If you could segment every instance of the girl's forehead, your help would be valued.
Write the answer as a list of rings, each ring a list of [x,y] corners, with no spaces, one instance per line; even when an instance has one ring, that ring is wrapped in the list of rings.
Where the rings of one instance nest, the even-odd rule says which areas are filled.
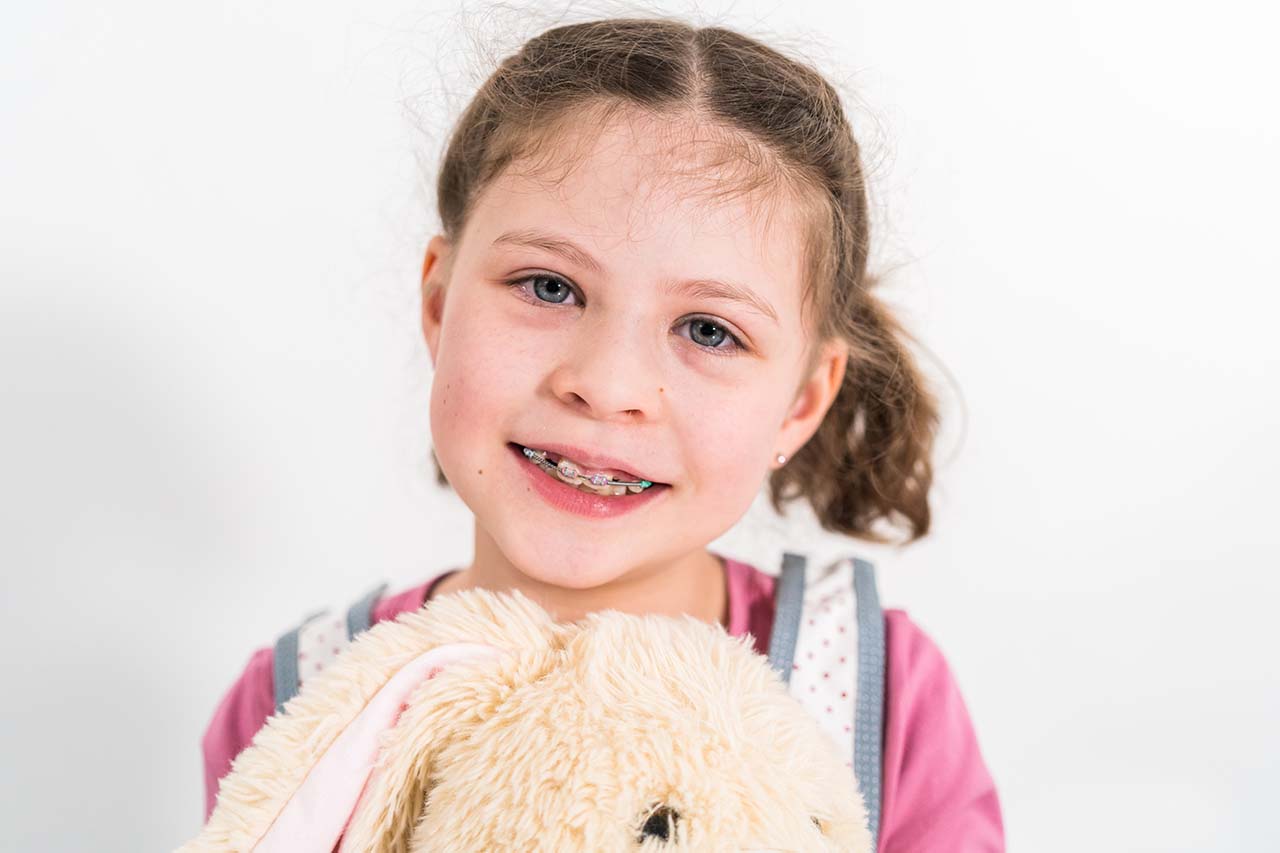
[[[636,236],[661,232],[663,224],[681,232],[745,234],[754,245],[764,236],[780,241],[796,235],[805,218],[803,193],[784,179],[785,171],[770,164],[769,159],[738,134],[695,122],[625,113],[602,125],[587,121],[558,131],[531,154],[512,161],[485,191],[501,209],[513,212],[522,207],[538,215],[552,215],[590,225],[604,226],[609,233]]]
[[[804,270],[807,213],[778,182],[757,186],[738,163],[720,164],[690,145],[656,142],[626,130],[608,132],[596,143],[577,140],[566,148],[579,156],[575,162],[535,163],[516,161],[485,188],[474,204],[466,229],[467,253],[477,257],[506,254],[558,242],[580,256],[584,274],[656,276],[660,278],[727,280],[741,285],[772,306],[783,324],[786,315],[797,313]]]

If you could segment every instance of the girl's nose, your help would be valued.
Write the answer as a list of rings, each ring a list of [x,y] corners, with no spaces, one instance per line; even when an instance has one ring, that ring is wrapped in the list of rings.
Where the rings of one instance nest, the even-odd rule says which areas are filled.
[[[551,386],[557,397],[573,406],[584,409],[593,417],[600,420],[620,418],[645,420],[654,416],[660,399],[659,388],[663,385],[658,347],[651,331],[641,330],[638,320],[620,318],[610,322],[602,322],[588,328],[585,322],[572,346],[567,347],[551,378]]]

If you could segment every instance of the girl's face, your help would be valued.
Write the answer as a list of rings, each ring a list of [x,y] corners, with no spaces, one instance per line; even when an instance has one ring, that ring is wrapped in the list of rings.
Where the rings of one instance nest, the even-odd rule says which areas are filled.
[[[845,349],[830,345],[807,377],[800,376],[808,353],[801,315],[802,253],[800,215],[780,201],[766,224],[765,199],[745,197],[714,204],[698,194],[722,178],[695,160],[699,146],[670,146],[670,126],[635,117],[614,123],[603,133],[566,139],[576,164],[554,184],[516,163],[479,195],[458,246],[433,237],[424,268],[424,331],[434,366],[430,419],[435,452],[449,482],[476,517],[477,559],[486,551],[538,582],[580,590],[657,571],[701,550],[745,515],[781,452],[791,456],[816,430],[843,378]],[[527,475],[533,465],[513,450],[512,443],[538,449],[563,443],[630,462],[621,467],[670,486],[633,511],[609,518],[590,518],[561,509],[544,498]]]

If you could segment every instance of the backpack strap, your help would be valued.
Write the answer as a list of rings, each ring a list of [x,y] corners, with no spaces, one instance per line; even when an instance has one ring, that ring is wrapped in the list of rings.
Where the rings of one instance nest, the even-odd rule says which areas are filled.
[[[273,672],[274,692],[276,705],[275,712],[280,713],[283,709],[284,704],[298,692],[300,682],[299,665],[299,637],[302,629],[315,620],[325,615],[327,611],[321,610],[312,613],[299,625],[281,635],[274,644],[273,657]]]
[[[806,559],[803,555],[787,552],[783,556],[783,564],[775,585],[775,609],[768,654],[769,662],[785,683],[789,683],[803,608],[805,585],[805,567]]]
[[[815,571],[807,569],[805,556],[787,552],[776,583],[774,624],[770,639],[769,662],[787,684],[789,693],[806,707],[836,744],[845,752],[866,804],[872,837],[877,840],[880,822],[885,655],[883,615],[878,600],[872,563],[856,558],[844,558]]]
[[[387,588],[387,583],[382,583],[367,593],[348,609],[346,620],[348,639],[352,640],[371,625],[373,607],[382,596]]]
[[[275,643],[273,653],[273,673],[276,713],[282,712],[286,703],[298,693],[303,682],[321,671],[339,655],[357,636],[371,625],[373,608],[386,589],[388,584],[383,583],[368,592],[348,608],[344,619],[333,617],[328,609],[317,611],[306,617],[301,624],[281,635]]]
[[[885,623],[876,585],[873,563],[853,557],[855,594],[857,608],[858,652],[854,762],[854,770],[867,803],[871,833],[874,843],[878,843],[882,801],[882,747],[883,743],[886,671]]]

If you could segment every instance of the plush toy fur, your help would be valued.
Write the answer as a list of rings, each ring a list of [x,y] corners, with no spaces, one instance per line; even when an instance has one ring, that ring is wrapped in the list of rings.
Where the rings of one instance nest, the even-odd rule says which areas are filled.
[[[523,594],[467,590],[433,600],[426,607],[371,627],[264,726],[222,780],[216,807],[201,834],[181,851],[251,850],[331,743],[396,671],[427,650],[451,643],[487,643],[511,654],[447,669],[415,689],[397,724],[383,735],[379,768],[346,831],[346,845],[378,853],[437,853],[441,851],[647,851],[841,851],[871,853],[866,812],[845,758],[747,641],[691,617],[638,616],[603,610],[574,623],[558,623]]]

